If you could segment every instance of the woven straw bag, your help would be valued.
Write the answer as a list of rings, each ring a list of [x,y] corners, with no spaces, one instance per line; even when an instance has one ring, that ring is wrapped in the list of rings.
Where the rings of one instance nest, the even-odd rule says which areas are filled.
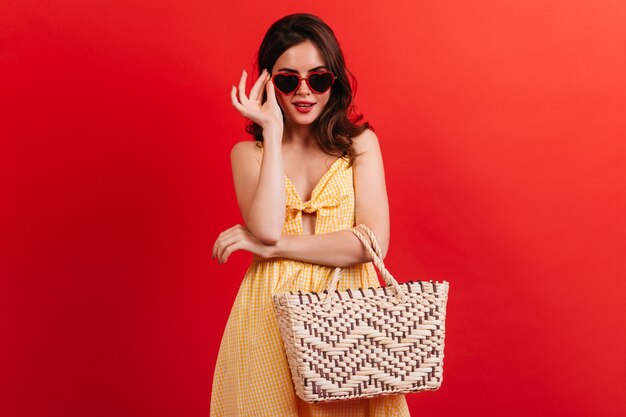
[[[335,268],[333,279],[324,293],[293,292],[274,294],[273,299],[279,326],[296,392],[301,399],[310,403],[398,394],[439,389],[443,379],[443,367],[446,308],[449,282],[418,281],[399,284],[384,266],[380,248],[375,236],[363,223],[350,229],[365,246],[388,287],[350,289],[340,292],[335,289],[341,277],[341,268]],[[371,244],[363,234],[370,236]]]

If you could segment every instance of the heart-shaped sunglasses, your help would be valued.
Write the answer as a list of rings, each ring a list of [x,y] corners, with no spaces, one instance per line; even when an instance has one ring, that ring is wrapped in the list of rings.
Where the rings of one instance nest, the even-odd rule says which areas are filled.
[[[280,72],[272,75],[272,82],[278,91],[284,94],[290,94],[298,88],[302,80],[304,79],[311,90],[316,93],[321,94],[327,91],[333,84],[337,77],[331,71],[317,71],[311,73],[306,77],[300,77],[300,75],[295,73]]]

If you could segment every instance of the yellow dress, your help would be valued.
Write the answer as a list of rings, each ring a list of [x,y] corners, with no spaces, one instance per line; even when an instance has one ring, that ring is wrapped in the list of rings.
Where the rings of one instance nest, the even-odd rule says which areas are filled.
[[[296,396],[273,305],[272,294],[287,291],[323,291],[332,279],[334,267],[309,263],[287,258],[274,258],[263,260],[254,255],[241,284],[224,331],[217,359],[212,388],[210,416],[218,417],[397,417],[410,415],[404,395],[395,395],[312,404],[306,403]],[[334,162],[315,187],[310,200],[303,203],[290,179],[285,175],[286,193],[286,209],[283,235],[303,235],[302,210],[309,213],[316,212],[315,234],[330,233],[355,227],[355,203],[352,167],[348,167],[348,158],[339,158]],[[380,286],[373,264],[369,262],[355,265],[344,270],[337,289],[376,287]]]

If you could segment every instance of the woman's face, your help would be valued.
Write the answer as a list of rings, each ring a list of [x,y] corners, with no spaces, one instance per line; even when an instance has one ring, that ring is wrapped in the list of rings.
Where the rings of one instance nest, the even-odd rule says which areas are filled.
[[[329,99],[332,88],[321,94],[313,92],[308,86],[306,81],[302,80],[296,90],[290,94],[286,95],[276,90],[276,97],[279,104],[283,110],[286,124],[291,123],[299,125],[307,125],[311,123],[321,114]],[[301,77],[305,77],[311,72],[318,70],[330,70],[326,66],[323,57],[313,42],[309,40],[307,40],[299,44],[293,46],[288,49],[279,57],[271,70],[272,75],[278,72],[291,72],[298,73]],[[297,102],[303,102],[314,103],[310,109],[305,108],[299,109],[296,105]]]

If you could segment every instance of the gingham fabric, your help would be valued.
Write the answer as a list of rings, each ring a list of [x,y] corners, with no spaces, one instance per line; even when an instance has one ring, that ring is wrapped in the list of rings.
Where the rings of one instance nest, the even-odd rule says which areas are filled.
[[[241,285],[226,325],[217,359],[213,382],[210,415],[214,417],[397,417],[410,415],[404,395],[391,395],[372,398],[311,404],[305,402],[295,395],[293,383],[279,330],[272,299],[273,293],[289,291],[323,291],[332,279],[334,267],[314,264],[286,258],[274,258],[264,261],[254,256]],[[355,226],[355,204],[352,167],[348,167],[348,158],[339,158],[334,162],[315,187],[310,200],[303,203],[290,179],[285,176],[287,200],[283,235],[303,235],[302,212],[316,212],[315,234],[330,233]],[[373,264],[369,262],[343,269],[343,276],[337,289],[378,287],[379,283]]]

